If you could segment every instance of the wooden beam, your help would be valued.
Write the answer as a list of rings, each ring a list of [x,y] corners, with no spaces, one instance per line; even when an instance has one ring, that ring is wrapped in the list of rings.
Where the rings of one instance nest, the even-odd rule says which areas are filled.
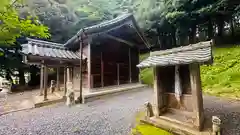
[[[40,64],[42,60],[44,60],[46,64],[47,63],[54,65],[55,64],[60,65],[59,62],[60,61],[63,63],[68,63],[79,64],[79,59],[75,59],[73,60],[74,59],[59,58],[45,57],[41,56],[29,55],[27,57],[28,59],[27,63],[32,63],[30,62],[35,63],[36,63]]]
[[[47,100],[47,96],[48,84],[48,74],[47,70],[48,70],[46,65],[44,65],[44,94],[43,92],[44,96],[44,101]]]
[[[132,47],[136,46],[137,45],[129,41],[124,40],[120,38],[112,36],[108,34],[106,34],[107,37],[111,39],[113,39],[119,42],[121,42],[128,45]]]

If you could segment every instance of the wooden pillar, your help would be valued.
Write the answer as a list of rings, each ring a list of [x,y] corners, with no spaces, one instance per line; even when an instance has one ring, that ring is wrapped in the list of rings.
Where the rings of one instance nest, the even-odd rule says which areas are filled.
[[[160,116],[160,106],[159,102],[160,104],[160,99],[159,94],[160,96],[159,88],[160,90],[159,86],[159,82],[158,75],[159,70],[158,67],[154,67],[153,69],[154,77],[154,94],[153,109],[154,107],[153,111],[155,116]]]
[[[56,81],[57,90],[60,91],[60,67],[58,67],[56,68],[57,72],[57,76]]]
[[[182,94],[181,79],[180,78],[179,67],[177,64],[175,67],[175,96],[179,103],[181,102],[180,97],[181,99]]]
[[[93,86],[92,87],[92,82],[91,69],[91,45],[89,42],[88,47],[88,57],[87,62],[88,70],[87,68],[88,76],[88,87],[90,90]]]
[[[132,83],[132,67],[131,62],[132,64],[131,55],[131,48],[129,48],[129,83]]]
[[[142,84],[141,75],[141,68],[137,68],[136,71],[137,69],[138,78],[138,82]],[[137,65],[139,62],[140,50],[138,48],[137,57]],[[134,54],[135,54],[135,53],[134,52]],[[135,60],[135,59],[134,58],[134,60]],[[134,62],[135,64],[135,61]]]
[[[41,68],[40,71],[41,69],[40,74],[40,96],[44,95],[43,94],[44,88],[44,66],[45,65],[41,64]]]
[[[194,64],[196,63],[189,65],[190,71],[190,79],[191,83],[192,97],[191,103],[193,104],[193,112],[195,116],[196,120],[194,121],[194,125],[200,130],[202,129],[204,118],[203,102],[202,95],[201,83],[200,74],[200,68],[199,64]]]
[[[71,75],[70,71],[70,67],[67,67],[67,82],[70,82],[71,80],[70,73]]]
[[[64,67],[64,96],[66,96],[67,90],[67,69],[68,68]]]
[[[71,67],[71,80],[73,83],[74,77],[74,67]]]
[[[101,87],[104,87],[104,66],[103,57],[103,53],[101,51]]]
[[[82,82],[83,82],[82,77],[83,75],[82,74],[83,70],[82,72],[83,66],[83,41],[84,43],[83,39],[82,35],[83,36],[82,34],[79,40],[80,40],[80,67],[79,65],[80,71],[79,70],[80,74],[79,79],[80,83],[79,81],[80,85],[80,96],[78,97],[78,101],[81,103],[83,103],[83,98],[82,95],[83,97],[82,90],[82,86],[83,88]],[[83,32],[84,34],[84,30],[83,28]]]
[[[48,84],[48,72],[47,71],[48,69],[46,65],[44,65],[44,94],[43,92],[44,96],[44,101],[47,100],[47,96]]]
[[[119,63],[117,63],[117,85],[120,85],[120,80],[119,73],[120,75],[119,70]]]

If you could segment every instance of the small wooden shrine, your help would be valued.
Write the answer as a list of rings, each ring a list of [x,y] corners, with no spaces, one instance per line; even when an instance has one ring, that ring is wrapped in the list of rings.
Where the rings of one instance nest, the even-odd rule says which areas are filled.
[[[207,62],[212,62],[212,57],[211,42],[209,41],[207,42],[202,42],[195,44],[187,46],[160,51],[157,51],[150,53],[150,57],[143,61],[137,66],[141,68],[146,67],[153,67],[154,73],[154,98],[153,107],[154,117],[149,119],[156,120],[164,120],[169,122],[173,124],[168,124],[172,129],[171,125],[184,126],[199,130],[201,130],[203,126],[204,118],[203,102],[201,85],[200,70],[200,64],[203,64]]]

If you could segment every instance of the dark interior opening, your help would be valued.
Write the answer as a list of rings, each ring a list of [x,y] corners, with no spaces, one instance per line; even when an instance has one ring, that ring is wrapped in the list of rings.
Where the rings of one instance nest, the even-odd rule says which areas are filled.
[[[160,67],[158,68],[159,72],[159,76],[158,80],[161,81],[161,86],[163,90],[167,93],[174,93],[174,88],[175,72],[175,67],[173,66],[167,66],[165,67]]]
[[[168,66],[164,67],[158,67],[158,72],[159,76],[158,80],[159,80],[161,84],[161,88],[167,93],[174,93],[175,91],[175,66]],[[190,77],[189,65],[180,65],[179,70],[180,77],[182,88],[183,95],[184,94],[191,94],[191,90]]]
[[[183,94],[191,94],[191,90],[190,77],[189,65],[181,65],[179,68],[179,72],[181,81],[182,89]]]

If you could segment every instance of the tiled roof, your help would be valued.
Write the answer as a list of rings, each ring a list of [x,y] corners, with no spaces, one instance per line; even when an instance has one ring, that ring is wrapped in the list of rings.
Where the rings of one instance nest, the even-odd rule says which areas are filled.
[[[149,47],[150,47],[150,45],[143,35],[140,31],[140,28],[139,28],[133,15],[134,14],[124,14],[122,15],[117,17],[111,20],[105,21],[96,25],[84,28],[79,30],[77,34],[70,39],[65,43],[65,46],[69,46],[69,45],[74,43],[74,42],[78,41],[78,36],[82,35],[83,34],[89,36],[87,35],[91,35],[96,34],[113,30],[120,27],[124,25],[133,25],[135,28],[137,33],[143,41],[146,46]]]
[[[75,60],[80,59],[80,53],[78,52],[74,52],[70,50],[69,50],[62,45],[64,44],[60,44],[38,40],[27,38],[28,42],[27,44],[23,44],[22,46],[22,50],[21,52],[25,55],[30,55],[46,57],[56,58],[69,59],[73,59],[71,60],[77,59]],[[85,59],[87,57],[83,55],[83,59]]]
[[[139,64],[138,63],[137,67],[143,67],[162,66],[175,65],[184,64],[188,64],[197,62],[198,63],[206,62],[212,60],[212,55],[211,42],[209,41],[205,42],[202,42],[195,44],[187,46],[175,48],[167,50],[152,52],[148,58],[144,60]]]

